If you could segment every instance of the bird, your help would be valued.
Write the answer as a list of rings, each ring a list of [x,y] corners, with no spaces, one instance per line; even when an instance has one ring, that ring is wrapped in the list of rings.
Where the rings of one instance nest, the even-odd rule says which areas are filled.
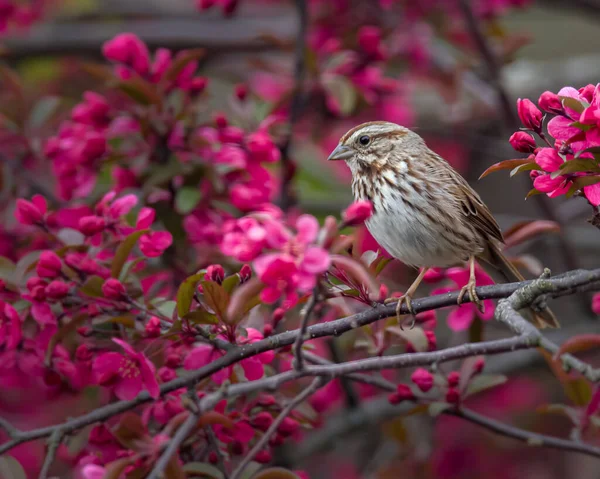
[[[513,282],[525,279],[503,253],[504,239],[499,226],[488,208],[466,180],[443,158],[428,147],[422,137],[406,127],[387,121],[371,121],[359,125],[346,132],[328,158],[329,162],[344,160],[352,173],[351,189],[355,200],[371,201],[373,213],[364,223],[372,236],[388,253],[408,266],[421,269],[414,282],[398,300],[396,312],[399,319],[403,303],[414,316],[412,298],[429,268],[469,265],[469,281],[459,292],[457,303],[461,305],[467,293],[481,311],[483,304],[476,294],[476,264],[478,260],[497,282]],[[539,328],[560,326],[550,308],[538,305],[529,307],[526,317]],[[397,300],[389,298],[385,303]]]

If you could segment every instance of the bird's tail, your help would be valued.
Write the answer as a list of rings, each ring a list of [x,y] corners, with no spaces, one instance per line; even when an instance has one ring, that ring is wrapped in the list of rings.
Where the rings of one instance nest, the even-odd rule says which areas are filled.
[[[501,277],[500,282],[516,282],[525,280],[517,269],[506,257],[501,250],[501,246],[491,241],[488,244],[488,250],[486,255],[482,257],[490,268],[485,268],[495,281]],[[557,329],[560,325],[554,314],[547,306],[537,312],[531,308],[521,311],[525,317],[540,329],[548,327]]]

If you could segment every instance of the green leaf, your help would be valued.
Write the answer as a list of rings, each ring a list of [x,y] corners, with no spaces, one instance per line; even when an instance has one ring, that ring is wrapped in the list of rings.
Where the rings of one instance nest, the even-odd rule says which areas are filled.
[[[181,214],[187,214],[191,212],[198,204],[202,196],[201,192],[198,188],[190,187],[182,187],[177,191],[175,199],[175,207],[177,211]]]
[[[60,97],[52,96],[47,96],[40,99],[35,105],[30,113],[28,121],[28,126],[33,129],[41,127],[56,113],[61,101]]]
[[[505,383],[507,381],[507,377],[503,375],[480,375],[473,378],[468,385],[466,389],[465,397],[469,396]]]
[[[195,60],[198,60],[205,56],[207,50],[200,48],[194,49],[186,50],[174,59],[170,66],[164,74],[160,83],[167,84],[175,80],[184,68],[191,62]]]
[[[236,273],[224,279],[223,283],[222,284],[223,287],[227,293],[231,294],[235,288],[239,285],[241,280],[240,276]]]
[[[205,477],[217,479],[223,479],[224,477],[222,472],[216,467],[208,463],[191,462],[184,465],[183,468],[188,477]]]
[[[118,247],[112,262],[111,269],[111,276],[114,278],[119,278],[122,269],[135,245],[141,236],[149,231],[148,229],[135,231],[125,238],[121,244]]]
[[[422,328],[417,326],[410,329],[402,329],[397,326],[390,326],[386,328],[386,331],[397,336],[401,338],[406,342],[409,342],[417,352],[424,352],[428,350],[429,344],[426,336]]]
[[[80,292],[88,296],[95,297],[103,297],[102,288],[104,283],[104,279],[97,275],[93,275],[88,277],[84,283],[79,289]]]
[[[120,81],[117,84],[117,88],[123,92],[136,102],[136,103],[146,105],[158,104],[161,102],[161,98],[154,85],[139,77],[134,77],[129,79]]]
[[[202,281],[201,283],[204,291],[203,296],[204,300],[213,311],[214,311],[218,318],[225,322],[227,317],[227,307],[229,303],[230,297],[226,290],[219,284],[213,281]]]
[[[78,313],[66,324],[61,325],[57,332],[53,335],[48,344],[46,352],[45,360],[48,365],[52,357],[53,352],[57,344],[63,339],[67,336],[75,331],[89,316],[85,313]]]
[[[176,301],[168,300],[170,301],[164,301],[154,307],[161,313],[161,314],[169,318],[173,318],[173,315],[176,309],[177,304]]]
[[[41,251],[37,250],[26,254],[19,259],[16,265],[14,273],[14,280],[16,284],[20,284],[24,279],[26,274],[33,269],[34,269],[41,254]]]
[[[574,405],[583,407],[589,403],[592,397],[592,387],[586,378],[578,378],[576,379],[570,379],[563,382],[563,387],[567,395]]]
[[[198,283],[204,278],[206,272],[202,271],[187,278],[183,281],[179,287],[176,298],[177,298],[177,311],[179,316],[182,317],[186,315],[190,310],[191,306]]]
[[[259,295],[265,285],[257,278],[252,278],[234,291],[228,304],[226,317],[229,324],[238,324],[245,316],[252,309],[261,303]]]
[[[560,100],[561,99],[564,106],[574,110],[578,113],[580,113],[580,114],[584,111],[585,107],[582,103],[574,98],[568,97],[559,96]]]
[[[279,467],[274,467],[272,468],[264,469],[257,474],[251,477],[253,479],[300,479],[298,475],[289,470]]]
[[[0,477],[8,479],[27,479],[25,472],[21,464],[13,457],[8,455],[3,455],[5,456],[0,457]]]
[[[530,198],[530,197],[542,194],[544,193],[534,188],[532,188],[527,194],[525,198],[526,199]]]
[[[428,411],[431,417],[436,417],[439,415],[443,412],[451,408],[452,406],[451,404],[444,402],[433,402],[429,404]]]
[[[555,178],[559,176],[573,173],[584,172],[600,172],[600,168],[597,160],[588,158],[580,158],[576,159],[570,160],[562,164],[560,168],[556,171],[551,173],[551,178]]]
[[[181,318],[189,321],[194,324],[219,324],[219,320],[216,315],[210,313],[202,308],[199,308],[186,314]]]
[[[338,75],[331,75],[323,78],[322,82],[328,96],[333,98],[342,116],[346,116],[353,112],[357,102],[357,95],[355,87],[352,84],[348,78]]]
[[[537,163],[533,162],[529,163],[523,164],[514,168],[510,173],[510,177],[512,177],[517,174],[521,172],[536,170],[541,171],[542,169]]]
[[[489,167],[480,175],[479,180],[480,180],[489,175],[490,173],[502,170],[509,169],[513,170],[517,167],[524,165],[530,164],[531,160],[527,158],[522,159],[513,159],[507,160],[494,164]]]

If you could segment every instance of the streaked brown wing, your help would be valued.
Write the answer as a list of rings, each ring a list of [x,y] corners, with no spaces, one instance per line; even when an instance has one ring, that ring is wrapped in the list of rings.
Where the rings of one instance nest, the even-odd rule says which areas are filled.
[[[503,243],[504,241],[502,233],[499,226],[491,213],[479,196],[471,187],[463,177],[457,172],[453,168],[449,167],[450,173],[455,185],[455,193],[460,202],[463,212],[479,231],[489,238],[493,238]]]

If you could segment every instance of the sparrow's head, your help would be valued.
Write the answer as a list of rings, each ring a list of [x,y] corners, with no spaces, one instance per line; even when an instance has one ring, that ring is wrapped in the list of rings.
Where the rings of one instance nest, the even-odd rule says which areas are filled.
[[[365,168],[377,170],[387,167],[391,167],[422,149],[425,145],[421,137],[407,128],[390,122],[380,121],[374,121],[361,124],[353,128],[343,135],[338,145],[327,160],[345,160],[353,173]]]

